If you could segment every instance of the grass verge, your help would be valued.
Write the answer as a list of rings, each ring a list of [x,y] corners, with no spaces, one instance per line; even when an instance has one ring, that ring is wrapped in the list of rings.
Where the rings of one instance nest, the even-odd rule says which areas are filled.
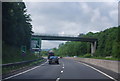
[[[21,52],[21,48],[7,45],[3,43],[2,48],[3,49],[2,52],[2,64],[12,63],[17,62],[30,60],[39,59],[40,57],[40,56],[30,52],[30,50],[27,50],[25,54],[22,54]]]
[[[3,75],[16,71],[27,67],[31,67],[31,66],[39,64],[45,60],[46,59],[42,59],[31,63],[25,64],[14,66],[6,67],[2,68],[2,73]]]

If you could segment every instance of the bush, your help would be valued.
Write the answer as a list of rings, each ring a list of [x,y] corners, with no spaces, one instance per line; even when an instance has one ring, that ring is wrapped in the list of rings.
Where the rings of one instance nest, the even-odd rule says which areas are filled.
[[[33,54],[28,50],[26,50],[26,54],[24,55],[21,54],[21,49],[17,47],[7,45],[3,43],[2,46],[2,50],[3,48],[2,53],[2,64],[5,64],[9,63],[18,62],[30,60],[39,59],[39,57],[34,54]]]
[[[91,57],[91,54],[86,54],[82,57],[89,58]]]

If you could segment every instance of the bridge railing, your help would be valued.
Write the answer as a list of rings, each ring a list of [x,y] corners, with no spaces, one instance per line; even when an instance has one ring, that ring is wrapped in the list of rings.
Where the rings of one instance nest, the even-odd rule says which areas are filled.
[[[35,35],[46,36],[55,36],[68,37],[78,37],[78,35],[74,35],[62,34],[49,34],[39,33],[35,33],[31,35]]]

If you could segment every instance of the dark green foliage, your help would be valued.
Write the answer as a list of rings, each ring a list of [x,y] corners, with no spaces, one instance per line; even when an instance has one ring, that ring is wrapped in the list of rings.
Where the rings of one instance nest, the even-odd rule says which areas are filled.
[[[89,51],[87,48],[87,43],[83,42],[66,42],[66,43],[59,46],[59,49],[56,49],[55,51],[57,55],[63,56],[67,55],[68,56],[72,56],[76,55],[77,56],[82,55],[87,53],[86,49],[87,50]]]
[[[97,49],[94,55],[96,57],[101,57],[112,56],[114,58],[120,58],[120,36],[119,38],[120,34],[120,26],[118,27],[113,27],[100,32],[94,33],[90,32],[85,35],[83,34],[84,35],[80,35],[78,36],[85,37],[91,37],[96,38],[98,39],[97,44]],[[65,44],[61,44],[57,50],[56,49],[56,53],[59,55],[68,56],[76,56],[74,55],[80,56],[84,56],[84,54],[86,58],[87,57],[91,56],[86,53],[91,53],[91,49],[90,44],[89,42],[66,42]],[[85,55],[86,54],[88,55]]]
[[[91,57],[91,54],[86,54],[82,57],[89,58]]]
[[[30,47],[30,42],[32,31],[32,27],[31,22],[30,24],[31,19],[29,14],[27,14],[26,6],[25,6],[24,2],[3,2],[2,5],[2,38],[3,36],[2,40],[3,44],[2,42],[2,50],[3,48],[2,55],[3,63],[6,63],[20,61],[33,59],[37,59],[37,57],[36,56],[32,54],[31,55],[29,51],[28,51]],[[27,51],[25,56],[22,56],[21,53],[21,46],[25,46],[27,47]]]
[[[30,39],[32,31],[31,32],[32,28],[32,25],[30,23],[31,20],[30,17],[31,16],[26,13],[26,8],[24,3],[22,2],[3,2],[2,5],[2,24],[3,28],[2,35],[4,43],[9,44],[7,45],[21,47],[21,45],[26,45],[28,50],[30,47]]]
[[[117,37],[115,41],[114,42],[113,51],[111,52],[115,55],[113,56],[118,58],[119,60],[120,58],[120,27],[119,25],[117,32],[116,30],[117,36],[116,34]]]
[[[27,50],[26,54],[23,55],[21,52],[20,48],[12,46],[11,46],[4,44],[3,43],[3,48],[2,52],[3,54],[2,55],[3,59],[2,57],[2,62],[3,64],[17,62],[30,60],[39,59],[39,58],[40,57],[36,56],[28,51]]]
[[[114,51],[119,49],[116,49],[117,44],[117,40],[116,42],[118,35],[117,37],[118,32],[116,31],[118,31],[118,27],[112,27],[114,28],[107,29],[104,31],[100,32],[97,38],[98,38],[98,45],[97,52],[98,56],[105,56],[103,57],[108,56],[115,56],[116,53],[118,56],[117,52]]]

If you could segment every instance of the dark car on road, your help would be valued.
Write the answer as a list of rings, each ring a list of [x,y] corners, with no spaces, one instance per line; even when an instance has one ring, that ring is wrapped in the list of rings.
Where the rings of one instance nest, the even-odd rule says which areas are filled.
[[[49,60],[49,64],[56,64],[54,63],[59,64],[59,58],[56,56],[50,56]]]

